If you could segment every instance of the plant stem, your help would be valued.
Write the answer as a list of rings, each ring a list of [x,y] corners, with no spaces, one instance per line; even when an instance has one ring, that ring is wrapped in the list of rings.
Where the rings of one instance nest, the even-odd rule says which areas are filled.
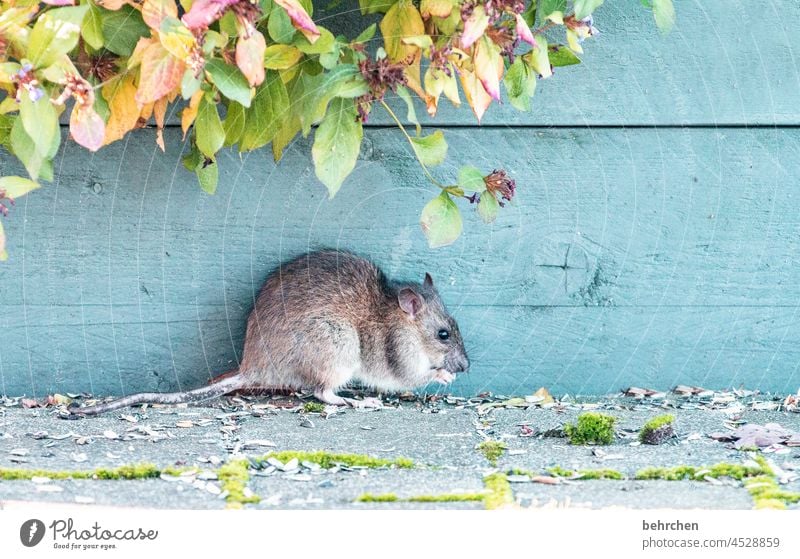
[[[411,147],[416,159],[422,168],[429,181],[443,190],[446,190],[448,187],[442,184],[434,178],[424,163],[420,159],[417,154],[411,137],[407,132],[399,119],[385,101],[381,98],[381,103],[385,109],[393,119],[405,136]]]

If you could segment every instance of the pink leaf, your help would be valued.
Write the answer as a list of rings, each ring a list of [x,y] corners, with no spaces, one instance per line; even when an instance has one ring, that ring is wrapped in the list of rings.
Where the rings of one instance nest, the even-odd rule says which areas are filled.
[[[528,25],[524,19],[521,14],[516,14],[516,31],[519,38],[524,41],[534,46],[537,46],[535,39]]]
[[[499,83],[503,70],[503,61],[498,48],[488,38],[484,38],[475,46],[474,53],[474,62],[475,72],[484,88],[491,98],[498,101],[500,100],[500,90]]]
[[[470,16],[464,23],[464,28],[461,37],[461,47],[465,49],[469,48],[478,38],[482,36],[488,25],[489,19],[482,5],[477,5]]]
[[[103,120],[91,106],[82,107],[77,105],[73,110],[70,119],[70,131],[73,138],[76,142],[91,151],[97,151],[103,144],[105,133],[105,124]]]
[[[249,38],[241,38],[237,41],[235,58],[237,66],[249,81],[250,86],[257,86],[263,82],[265,78],[264,55],[266,48],[265,37],[259,32],[255,30]]]
[[[183,15],[181,19],[188,28],[193,30],[207,27],[212,23],[221,17],[224,10],[229,6],[237,3],[240,0],[195,0],[189,12]]]
[[[313,44],[320,37],[320,33],[313,21],[303,7],[299,4],[298,0],[275,0],[275,2],[286,10],[292,22],[293,26],[303,34],[309,42]]]

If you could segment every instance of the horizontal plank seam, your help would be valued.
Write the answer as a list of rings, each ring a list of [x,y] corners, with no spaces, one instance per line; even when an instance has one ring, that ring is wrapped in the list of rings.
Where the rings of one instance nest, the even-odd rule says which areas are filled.
[[[473,124],[448,124],[422,123],[423,128],[460,129],[492,130],[515,129],[548,130],[554,129],[595,130],[632,129],[661,130],[704,129],[708,130],[729,129],[757,130],[762,129],[800,129],[800,123],[778,124],[757,124],[729,123],[723,124],[703,123],[681,124],[588,124],[584,125],[572,124],[487,124],[483,125]],[[396,125],[388,124],[365,124],[363,128],[373,130],[384,130],[397,129]],[[168,129],[175,128],[180,129],[181,125],[177,123],[167,123],[164,128]],[[69,124],[61,124],[61,128],[68,129]],[[154,129],[156,126],[149,125],[144,127]],[[409,126],[413,124],[405,123]]]

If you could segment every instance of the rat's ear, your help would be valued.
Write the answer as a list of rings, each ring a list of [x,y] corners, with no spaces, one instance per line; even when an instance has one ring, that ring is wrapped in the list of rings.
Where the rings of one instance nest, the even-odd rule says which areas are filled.
[[[432,288],[433,286],[433,280],[430,274],[426,272],[423,284],[423,286],[427,288]]]
[[[423,304],[423,299],[418,293],[411,288],[406,287],[401,289],[398,294],[398,302],[401,309],[412,318],[415,318],[418,313],[422,310]]]

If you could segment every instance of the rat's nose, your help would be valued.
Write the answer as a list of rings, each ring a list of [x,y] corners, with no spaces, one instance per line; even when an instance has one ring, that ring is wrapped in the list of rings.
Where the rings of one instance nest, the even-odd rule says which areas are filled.
[[[470,367],[470,363],[468,358],[464,354],[463,356],[459,356],[454,359],[453,364],[453,373],[466,373]]]

